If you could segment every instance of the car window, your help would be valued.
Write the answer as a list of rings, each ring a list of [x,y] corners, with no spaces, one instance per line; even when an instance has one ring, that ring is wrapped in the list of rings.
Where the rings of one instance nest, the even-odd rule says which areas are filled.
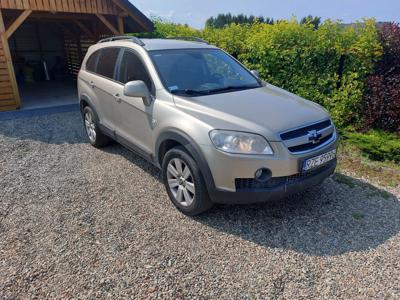
[[[207,64],[208,69],[210,72],[212,77],[213,76],[221,76],[226,79],[224,80],[232,81],[243,80],[243,73],[241,73],[234,69],[233,65],[228,64],[226,60],[219,59],[218,55],[215,55],[215,53],[205,53],[204,58]]]
[[[120,68],[118,80],[124,84],[128,82],[138,80],[142,80],[147,86],[150,91],[152,91],[152,82],[148,73],[144,65],[140,59],[136,54],[131,51],[125,50],[122,58]]]
[[[116,48],[105,48],[101,50],[101,52],[100,57],[97,66],[97,72],[98,74],[111,79],[114,79],[114,72],[119,52],[120,49]]]
[[[200,94],[208,94],[233,91],[236,90],[261,87],[261,83],[246,69],[231,57],[222,51],[217,49],[175,49],[171,50],[160,50],[150,51],[150,55],[165,87],[172,93],[182,93],[187,95]]]
[[[98,51],[94,52],[88,59],[86,63],[86,70],[92,72],[96,73],[97,64],[100,53],[99,49]]]

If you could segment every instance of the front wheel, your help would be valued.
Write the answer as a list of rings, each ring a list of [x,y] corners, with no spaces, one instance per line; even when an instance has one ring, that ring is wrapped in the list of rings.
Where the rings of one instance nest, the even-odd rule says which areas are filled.
[[[163,160],[163,180],[169,196],[173,204],[184,214],[192,216],[197,215],[211,208],[213,205],[209,197],[201,172],[193,158],[189,155],[183,147],[176,147],[167,152]]]

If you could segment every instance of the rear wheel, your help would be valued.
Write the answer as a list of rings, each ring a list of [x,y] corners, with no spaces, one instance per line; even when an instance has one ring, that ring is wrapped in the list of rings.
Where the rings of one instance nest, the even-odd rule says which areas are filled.
[[[95,114],[92,109],[88,106],[86,106],[83,111],[83,118],[85,130],[90,143],[95,147],[102,147],[106,145],[110,142],[110,139],[101,132],[98,125],[98,120]]]
[[[165,156],[163,162],[163,180],[169,196],[174,205],[184,214],[192,216],[197,215],[211,208],[213,204],[209,198],[208,194],[201,172],[193,158],[189,155],[183,147],[177,147],[168,151]]]

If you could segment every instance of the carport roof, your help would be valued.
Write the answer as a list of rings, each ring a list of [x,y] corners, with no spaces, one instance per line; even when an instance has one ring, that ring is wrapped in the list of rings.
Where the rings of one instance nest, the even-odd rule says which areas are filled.
[[[153,31],[154,27],[154,26],[153,22],[149,19],[138,9],[128,0],[121,0],[121,1],[129,12],[135,16],[136,16],[138,23],[140,23],[142,30],[137,30],[140,31]],[[134,27],[132,20],[127,21],[130,23],[131,27]]]

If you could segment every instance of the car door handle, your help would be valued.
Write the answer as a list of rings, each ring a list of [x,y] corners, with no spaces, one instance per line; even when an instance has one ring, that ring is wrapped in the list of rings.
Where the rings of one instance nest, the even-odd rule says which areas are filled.
[[[119,94],[118,93],[114,95],[115,98],[118,103],[121,103],[122,100]]]

